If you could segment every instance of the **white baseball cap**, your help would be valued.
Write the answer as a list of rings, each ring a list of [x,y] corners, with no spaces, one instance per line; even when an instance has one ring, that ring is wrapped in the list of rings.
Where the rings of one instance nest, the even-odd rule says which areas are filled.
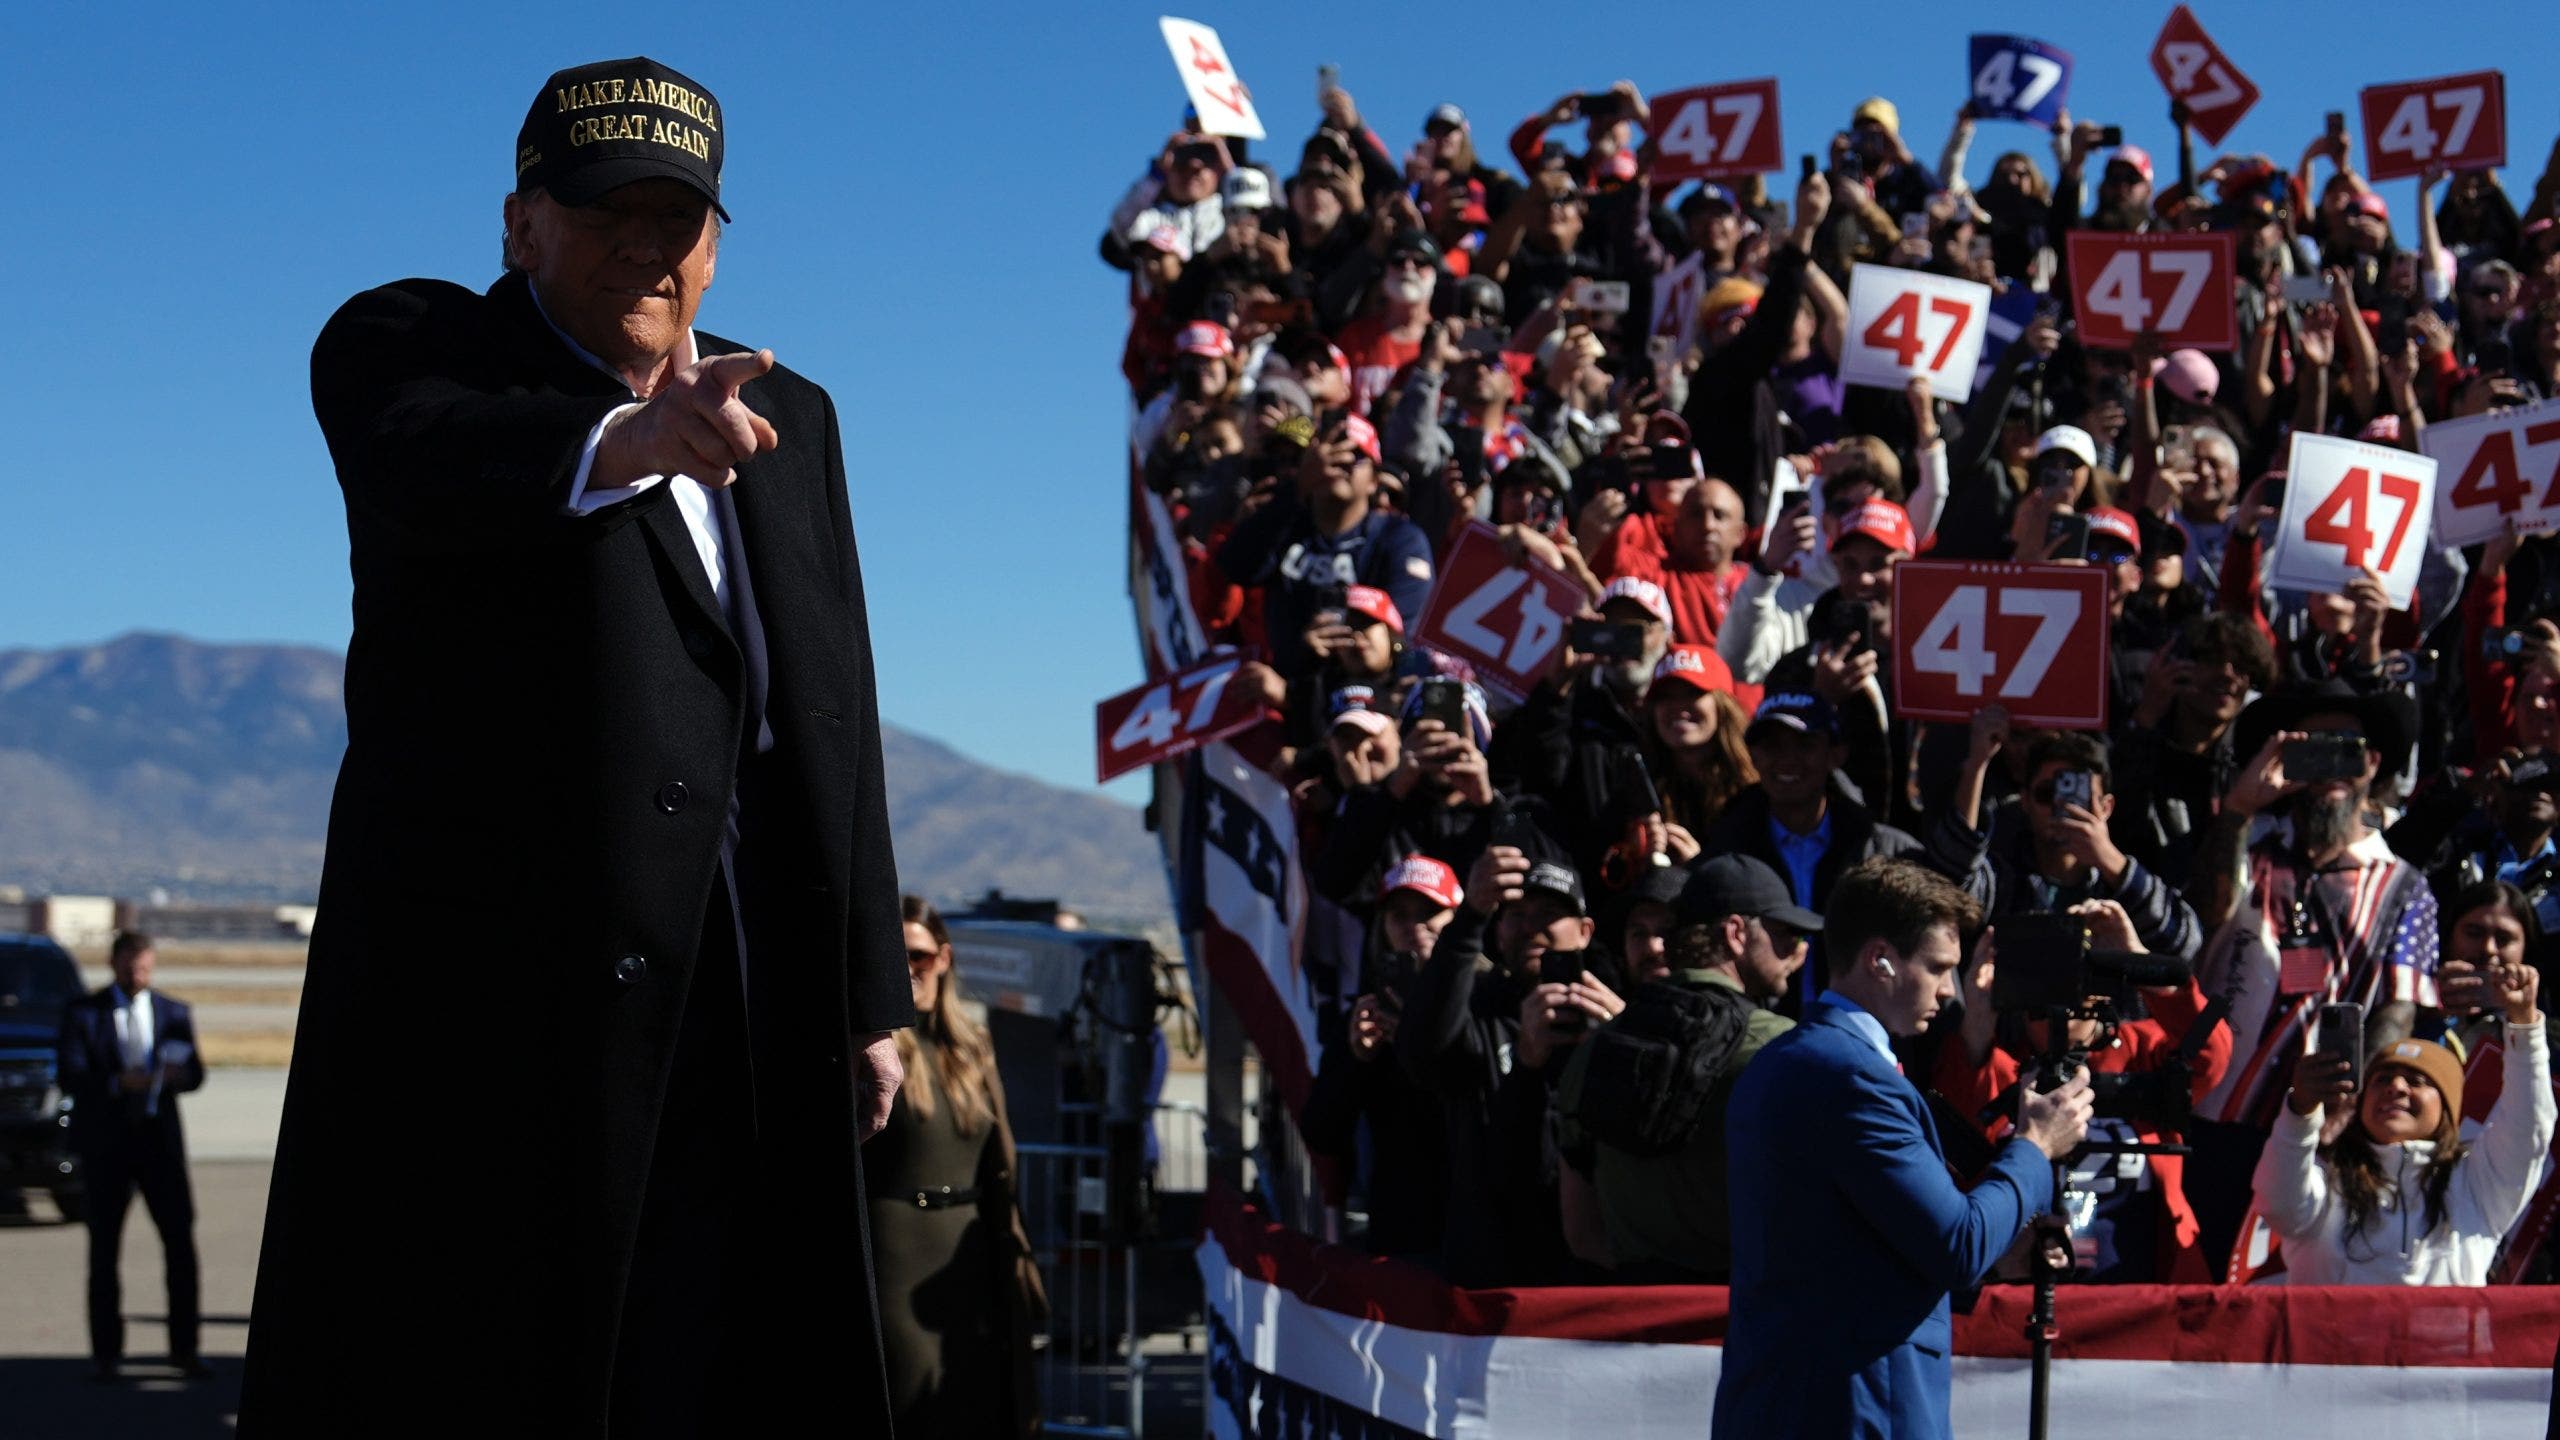
[[[1221,182],[1222,207],[1227,210],[1249,209],[1258,211],[1272,208],[1273,194],[1269,177],[1260,170],[1252,167],[1239,167],[1230,171]]]
[[[2035,453],[2039,456],[2050,450],[2059,449],[2072,453],[2083,465],[2095,468],[2097,461],[2095,442],[2088,432],[2077,426],[2065,424],[2051,427],[2038,436],[2035,445]]]

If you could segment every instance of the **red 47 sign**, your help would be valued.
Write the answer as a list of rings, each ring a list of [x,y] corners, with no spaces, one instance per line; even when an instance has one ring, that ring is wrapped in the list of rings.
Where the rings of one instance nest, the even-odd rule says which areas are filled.
[[[1927,379],[1936,398],[1960,403],[1970,397],[1992,296],[1989,288],[1979,283],[1896,267],[1862,264],[1853,269],[1846,346],[1839,371],[1842,381],[1899,390],[1915,375]]]
[[[1515,564],[1505,552],[1494,528],[1475,521],[1463,530],[1447,557],[1414,636],[1419,643],[1461,658],[1473,667],[1479,682],[1515,701],[1526,695],[1557,653],[1569,620],[1589,602],[1578,582],[1540,563]]]
[[[2235,239],[2231,232],[2132,234],[2082,230],[2066,236],[2074,308],[2083,342],[2103,348],[2125,348],[2145,327],[2158,331],[2165,347],[2228,351],[2238,343],[2232,283],[2236,267]]]
[[[1988,704],[2002,704],[2017,723],[2043,728],[2105,729],[2108,717],[2108,570],[2092,566],[1913,560],[1895,567],[1893,593],[1895,713],[1903,717],[1966,722]]]
[[[1768,78],[1682,89],[1653,97],[1648,102],[1657,157],[1652,174],[1660,190],[1693,179],[1727,179],[1782,169],[1784,153],[1780,132],[1777,80]]]
[[[2266,580],[2271,587],[2336,594],[2369,567],[2379,572],[2392,607],[2403,610],[2410,604],[2428,541],[2438,462],[2425,456],[2348,439],[2295,432],[2289,454],[2285,496]]]
[[[2222,53],[2187,7],[2181,4],[2173,10],[2151,50],[2151,67],[2173,99],[2183,101],[2189,108],[2191,125],[2209,144],[2218,145],[2259,98],[2259,89]]]
[[[1201,133],[1257,139],[1267,138],[1248,91],[1230,65],[1217,32],[1210,26],[1169,16],[1160,18],[1160,28],[1176,63],[1199,119]]]
[[[2560,523],[2560,457],[2552,449],[2560,444],[2560,399],[2534,405],[2428,425],[2421,438],[2423,452],[2438,463],[2440,476],[2452,476],[2438,488],[2433,536],[2439,545],[2462,546],[2486,541],[2511,526],[2520,531],[2548,529]]]
[[[1250,655],[1227,650],[1157,682],[1145,684],[1099,703],[1096,708],[1097,784],[1247,729],[1264,718],[1266,712],[1257,693],[1230,684]]]
[[[2375,86],[2360,91],[2360,109],[2366,143],[2367,178],[2375,182],[2418,175],[2427,168],[2462,169],[2502,166],[2506,160],[2502,73],[2483,71],[2428,80]]]

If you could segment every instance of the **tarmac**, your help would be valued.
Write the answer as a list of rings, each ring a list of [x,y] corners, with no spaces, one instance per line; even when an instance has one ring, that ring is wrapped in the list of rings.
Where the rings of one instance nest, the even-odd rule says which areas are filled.
[[[104,1385],[91,1379],[85,1316],[87,1228],[63,1222],[48,1197],[0,1190],[0,1436],[10,1440],[189,1440],[233,1434],[271,1162],[287,1077],[283,1068],[216,1066],[202,1088],[182,1099],[196,1205],[204,1322],[201,1346],[213,1378],[189,1383],[166,1364],[164,1275],[158,1235],[137,1198],[124,1226],[122,1272],[127,1361],[121,1381]],[[154,983],[196,1007],[200,1032],[290,1032],[295,1006],[275,1003],[279,987],[299,987],[299,970],[207,966],[162,968]],[[1198,1335],[1149,1336],[1148,1434],[1195,1436],[1201,1432],[1203,1375]],[[1179,1070],[1169,1077],[1168,1098],[1198,1102],[1201,1076]]]

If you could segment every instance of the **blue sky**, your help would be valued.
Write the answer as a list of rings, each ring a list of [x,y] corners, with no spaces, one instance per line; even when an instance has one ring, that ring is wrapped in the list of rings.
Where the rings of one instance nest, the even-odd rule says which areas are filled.
[[[703,325],[776,352],[837,396],[871,601],[884,716],[984,759],[1069,786],[1091,784],[1091,704],[1141,678],[1123,587],[1122,283],[1093,257],[1102,217],[1177,120],[1184,99],[1149,5],[499,5],[462,0],[437,6],[16,4],[0,20],[0,70],[11,100],[12,258],[23,360],[0,400],[17,456],[0,485],[0,647],[88,642],[133,628],[343,646],[349,621],[342,513],[306,395],[309,341],[347,294],[402,275],[491,280],[513,135],[536,85],[562,65],[645,52],[708,84],[728,111],[730,229]],[[1776,74],[1788,155],[1815,150],[1869,92],[1897,101],[1914,150],[1933,159],[1963,88],[1967,33],[2022,28],[2074,53],[2073,113],[2116,124],[2173,164],[2164,98],[2144,59],[2168,6],[2021,7],[1544,5],[1482,0],[1466,6],[1205,5],[1182,12],[1220,29],[1287,162],[1315,116],[1314,71],[1329,61],[1398,154],[1440,100],[1466,107],[1489,154],[1521,114],[1624,75],[1649,90]],[[2228,143],[2287,163],[2359,85],[2502,65],[2510,76],[2510,191],[2528,191],[2551,139],[2550,98],[2531,83],[2560,48],[2538,25],[2427,22],[2406,5],[2245,6],[2207,1],[2198,15],[2265,95]],[[1987,124],[1973,154],[1976,178],[2001,148],[2046,153],[2040,133]],[[2384,187],[2406,237],[2414,181]]]

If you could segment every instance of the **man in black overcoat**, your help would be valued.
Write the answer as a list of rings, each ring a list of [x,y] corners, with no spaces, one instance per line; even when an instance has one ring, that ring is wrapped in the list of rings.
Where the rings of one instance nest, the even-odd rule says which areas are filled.
[[[313,396],[347,506],[355,613],[345,686],[350,740],[338,786],[258,1279],[240,1424],[244,1437],[518,1433],[551,1437],[766,1433],[776,1416],[823,1416],[830,1434],[889,1434],[858,1145],[883,1122],[900,1077],[891,1029],[911,1022],[863,596],[832,400],[811,381],[690,326],[718,257],[723,116],[707,89],[662,65],[636,58],[561,71],[530,107],[505,208],[507,274],[486,292],[412,279],[357,295],[329,321],[313,351]]]

